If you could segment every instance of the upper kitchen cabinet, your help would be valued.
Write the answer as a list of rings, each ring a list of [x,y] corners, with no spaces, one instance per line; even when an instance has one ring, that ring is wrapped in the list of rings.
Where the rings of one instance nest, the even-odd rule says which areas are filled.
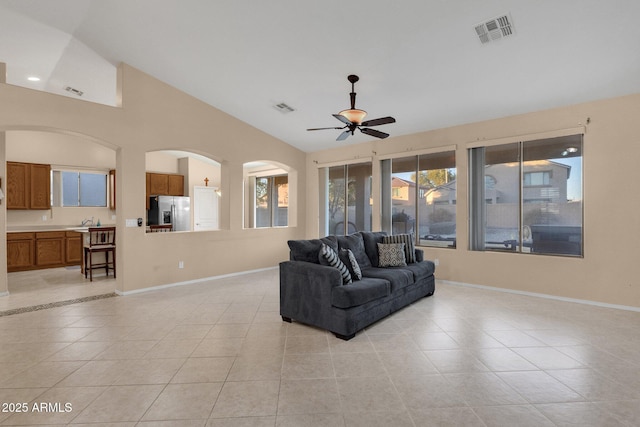
[[[148,195],[161,195],[180,196],[184,196],[184,176],[177,174],[147,173],[148,191]]]
[[[50,209],[50,195],[51,169],[50,165],[42,164],[11,162],[7,162],[7,209]]]

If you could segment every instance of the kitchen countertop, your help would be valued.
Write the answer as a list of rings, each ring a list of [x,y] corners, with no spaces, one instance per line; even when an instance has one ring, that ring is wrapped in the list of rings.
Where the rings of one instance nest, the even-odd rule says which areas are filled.
[[[34,232],[57,231],[82,231],[88,229],[88,227],[83,227],[79,225],[21,225],[17,226],[7,226],[7,233],[16,232]],[[101,227],[110,227],[115,226],[115,224],[101,224]]]

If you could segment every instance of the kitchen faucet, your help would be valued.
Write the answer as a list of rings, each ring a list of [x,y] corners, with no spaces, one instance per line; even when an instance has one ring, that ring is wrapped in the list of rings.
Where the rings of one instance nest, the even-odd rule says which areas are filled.
[[[94,217],[91,217],[91,219],[84,219],[81,224],[83,227],[88,225],[93,226],[94,224]]]

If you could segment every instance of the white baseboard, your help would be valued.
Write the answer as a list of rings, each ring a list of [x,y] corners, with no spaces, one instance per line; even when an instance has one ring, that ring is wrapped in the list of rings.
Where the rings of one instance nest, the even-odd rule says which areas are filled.
[[[475,288],[522,295],[549,299],[582,304],[629,311],[640,312],[640,307],[612,304],[588,300],[570,298],[546,294],[515,290],[511,289],[472,284],[445,280],[438,280],[438,282],[452,285]]]
[[[115,290],[115,293],[120,296],[124,296],[142,293],[159,290],[180,286],[196,284],[208,281],[240,276],[258,272],[267,271],[279,268],[280,267],[270,267],[259,269],[226,274],[224,275],[214,276],[186,281],[167,284],[143,288],[130,291],[124,291]]]

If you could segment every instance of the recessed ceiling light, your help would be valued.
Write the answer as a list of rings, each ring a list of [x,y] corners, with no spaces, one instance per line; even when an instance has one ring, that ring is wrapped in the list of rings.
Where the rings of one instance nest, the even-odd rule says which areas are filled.
[[[41,80],[39,77],[35,76],[29,76],[27,79],[32,82],[37,82]]]

